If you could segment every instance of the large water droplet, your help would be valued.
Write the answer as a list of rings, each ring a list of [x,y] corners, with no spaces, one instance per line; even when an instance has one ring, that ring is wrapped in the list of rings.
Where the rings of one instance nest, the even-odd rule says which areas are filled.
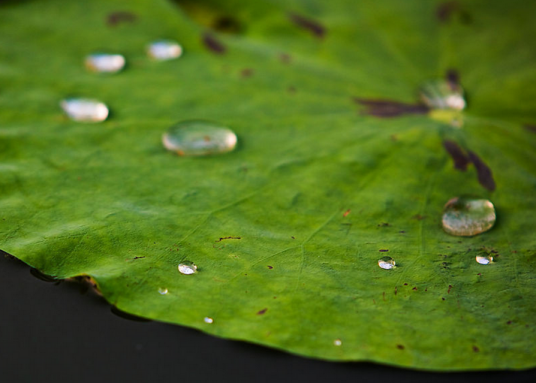
[[[491,255],[488,255],[484,256],[476,256],[476,261],[480,264],[485,265],[489,265],[487,264],[493,263],[493,258]]]
[[[395,268],[396,263],[394,259],[390,257],[386,256],[387,257],[383,257],[378,260],[378,265],[383,269],[391,269]]]
[[[202,156],[226,153],[233,150],[236,146],[237,138],[234,132],[229,129],[214,122],[200,120],[182,121],[173,126],[164,134],[162,139],[164,147],[169,150],[177,153],[182,156]]]
[[[461,197],[456,197],[447,202],[445,206],[442,221],[443,228],[449,234],[457,236],[473,236],[485,232],[492,228],[496,220],[496,215],[494,206],[489,200],[481,199],[473,199]]]
[[[92,71],[106,73],[114,73],[119,71],[123,69],[125,65],[125,59],[123,55],[117,54],[96,53],[87,56],[85,60],[86,67]]]
[[[178,269],[180,273],[185,275],[189,275],[193,274],[197,272],[197,265],[196,265],[192,262],[188,261],[184,261],[180,263],[179,262]]]
[[[81,99],[72,98],[61,101],[60,105],[66,114],[73,120],[83,122],[99,122],[104,121],[108,117],[109,111],[107,106],[103,103],[99,101],[90,99]]]
[[[171,40],[159,40],[152,43],[148,45],[147,50],[148,55],[152,58],[160,61],[169,60],[177,58],[181,56],[183,51],[181,46],[177,43]]]
[[[212,324],[214,322],[213,318],[209,317],[205,317],[204,320],[204,322],[208,324]]]
[[[420,97],[425,104],[432,109],[447,109],[462,110],[465,108],[466,104],[463,94],[463,90],[460,85],[444,80],[433,80],[425,83],[420,89]]]

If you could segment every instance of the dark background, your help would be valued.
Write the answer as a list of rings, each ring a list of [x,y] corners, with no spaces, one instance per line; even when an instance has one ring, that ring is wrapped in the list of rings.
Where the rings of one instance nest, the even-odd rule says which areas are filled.
[[[85,292],[82,285],[74,282],[48,283],[33,277],[28,266],[15,259],[8,258],[0,253],[0,383],[32,382],[184,382],[387,382],[407,383],[480,382],[536,382],[536,369],[521,372],[497,371],[462,373],[434,373],[395,368],[371,363],[335,363],[303,358],[255,345],[216,338],[191,329],[155,322],[142,322],[125,319],[111,313],[109,304],[90,290]]]

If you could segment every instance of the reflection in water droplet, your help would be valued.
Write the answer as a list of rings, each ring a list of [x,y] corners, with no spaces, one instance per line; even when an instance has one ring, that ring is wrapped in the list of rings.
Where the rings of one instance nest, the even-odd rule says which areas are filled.
[[[473,199],[461,197],[456,197],[447,202],[444,209],[442,220],[443,229],[449,234],[457,236],[473,236],[485,232],[492,228],[496,220],[496,215],[494,206],[489,200],[481,199]]]
[[[114,54],[96,53],[87,56],[85,60],[85,64],[87,68],[94,72],[109,73],[114,73],[119,71],[123,69],[125,65],[125,57],[119,54]]]
[[[164,295],[168,293],[168,289],[166,288],[159,288],[158,291],[161,295]]]
[[[182,156],[202,156],[225,153],[233,150],[236,146],[237,138],[234,132],[229,129],[214,122],[200,120],[182,121],[171,127],[163,136],[162,140],[165,148]]]
[[[391,269],[396,267],[396,263],[394,259],[386,256],[387,257],[383,257],[378,260],[378,265],[383,269]]]
[[[214,320],[212,319],[214,318],[209,317],[205,317],[204,320],[204,322],[208,324],[212,324]]]
[[[185,275],[189,275],[193,274],[197,272],[197,264],[196,266],[193,262],[187,261],[186,261],[179,263],[178,268],[178,269],[180,273]]]
[[[480,264],[485,265],[489,265],[487,264],[493,263],[493,257],[489,255],[485,256],[476,256],[476,261]]]
[[[445,80],[433,80],[427,82],[420,87],[420,97],[425,104],[432,109],[447,109],[462,110],[465,108],[466,104],[461,86]]]
[[[334,345],[336,346],[340,346],[342,345],[342,341],[340,339],[336,339],[335,341],[334,339]]]
[[[60,104],[65,113],[73,120],[83,122],[99,122],[104,121],[108,117],[109,111],[107,107],[104,103],[95,100],[87,99],[67,99],[60,102]]]
[[[177,58],[181,56],[183,51],[181,46],[177,43],[173,41],[169,40],[160,40],[151,43],[147,48],[147,54],[152,58],[160,61],[169,60]]]

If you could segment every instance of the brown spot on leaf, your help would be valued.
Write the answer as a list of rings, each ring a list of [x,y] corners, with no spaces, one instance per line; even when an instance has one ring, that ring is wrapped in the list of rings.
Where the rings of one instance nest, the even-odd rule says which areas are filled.
[[[121,23],[127,22],[130,23],[134,22],[137,20],[137,16],[133,13],[128,11],[117,11],[111,13],[107,15],[106,21],[107,25],[114,27]]]
[[[213,35],[207,32],[203,35],[203,36],[202,40],[206,48],[213,52],[217,54],[223,54],[226,52],[226,48],[224,44],[220,41]]]
[[[425,104],[408,104],[395,101],[385,100],[373,100],[357,98],[354,98],[354,102],[364,106],[367,108],[365,114],[377,117],[385,118],[389,118],[407,114],[424,114],[428,113],[429,109]]]
[[[386,249],[380,249],[379,252],[387,252],[390,250]]]
[[[436,16],[439,21],[443,23],[445,23],[449,21],[451,17],[451,15],[459,9],[459,5],[457,1],[446,1],[448,2],[441,3],[437,6],[436,11]]]
[[[450,292],[453,286],[451,285],[449,285],[448,288],[447,294],[450,294]]]
[[[422,220],[426,219],[426,216],[424,216],[420,214],[417,214],[415,215],[411,218],[418,220]]]
[[[494,181],[491,169],[485,164],[477,154],[471,151],[468,151],[469,158],[475,166],[477,172],[478,178],[479,183],[485,188],[490,191],[494,191],[496,187],[495,181]]]
[[[270,269],[273,269],[273,266],[268,265],[267,267]]]
[[[454,69],[448,69],[445,76],[447,82],[449,86],[452,91],[456,91],[459,90],[460,86],[459,73]]]
[[[291,60],[291,56],[289,54],[283,53],[284,54],[280,54],[279,57],[280,61],[285,64],[290,64]]]
[[[320,23],[316,21],[297,14],[291,13],[289,16],[290,20],[296,25],[301,28],[307,30],[311,33],[318,38],[322,38],[326,35],[326,30]]]
[[[261,315],[265,314],[268,308],[265,308],[257,312],[257,315]]]
[[[443,302],[445,299],[443,296],[442,298]]]
[[[349,215],[351,211],[351,209],[348,209],[343,215],[343,217],[345,217]]]
[[[146,257],[144,256],[137,256],[132,259],[136,260],[139,259],[143,259]]]
[[[252,76],[254,72],[253,69],[248,68],[241,70],[241,77],[246,78],[250,77]]]
[[[402,345],[398,344],[396,347],[398,348],[396,349],[403,350],[406,348]]]
[[[509,325],[513,322],[510,320],[505,323],[508,325]]]
[[[470,161],[469,157],[466,156],[464,152],[461,148],[456,142],[448,140],[443,141],[443,145],[445,149],[452,159],[454,163],[454,168],[458,170],[465,171],[467,170],[467,167],[471,161]]]
[[[480,351],[478,347],[474,345],[473,344],[472,348],[474,352],[479,352]]]
[[[419,289],[417,287],[413,287],[412,291],[413,290],[416,291]]]
[[[536,133],[536,125],[526,125],[523,127],[529,131],[529,132]]]

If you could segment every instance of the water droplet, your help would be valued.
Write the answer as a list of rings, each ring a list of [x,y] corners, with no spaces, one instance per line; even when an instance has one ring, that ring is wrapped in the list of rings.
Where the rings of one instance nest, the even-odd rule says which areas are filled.
[[[182,156],[202,156],[226,153],[233,150],[236,146],[237,138],[234,132],[229,129],[214,122],[200,120],[182,121],[171,127],[163,136],[162,140],[165,148]]]
[[[473,236],[485,232],[492,228],[496,220],[496,215],[494,206],[489,200],[481,199],[473,199],[461,197],[456,197],[447,202],[445,206],[442,221],[443,229],[449,234],[457,236]]]
[[[193,262],[187,261],[186,261],[179,263],[178,268],[178,269],[180,273],[185,275],[189,275],[193,274],[197,272],[197,264],[196,266]]]
[[[335,341],[334,339],[334,345],[336,346],[340,346],[342,345],[342,341],[340,339],[336,339]]]
[[[108,73],[115,73],[123,69],[125,65],[125,59],[123,55],[117,54],[95,53],[87,56],[85,60],[85,64],[88,69],[95,72]]]
[[[383,269],[392,269],[396,267],[396,263],[394,259],[386,256],[387,257],[383,257],[378,260],[378,265]]]
[[[420,97],[425,104],[432,109],[447,109],[462,110],[465,108],[466,104],[463,94],[463,90],[460,85],[444,80],[433,80],[425,83],[420,89]]]
[[[177,58],[181,56],[183,51],[181,46],[177,43],[171,40],[159,40],[152,43],[148,45],[147,50],[148,55],[152,58],[160,61],[169,60]]]
[[[61,101],[60,105],[66,114],[73,120],[83,122],[102,122],[108,117],[109,111],[107,106],[103,103],[96,100],[88,99],[81,99],[72,98]]]
[[[493,263],[493,258],[491,255],[488,255],[484,256],[476,256],[476,261],[480,264],[485,265],[489,265],[487,264]]]
[[[212,319],[214,318],[209,317],[205,317],[204,320],[204,322],[208,324],[212,324],[214,320]]]
[[[168,289],[166,288],[159,288],[158,291],[161,295],[166,295],[168,293]]]

